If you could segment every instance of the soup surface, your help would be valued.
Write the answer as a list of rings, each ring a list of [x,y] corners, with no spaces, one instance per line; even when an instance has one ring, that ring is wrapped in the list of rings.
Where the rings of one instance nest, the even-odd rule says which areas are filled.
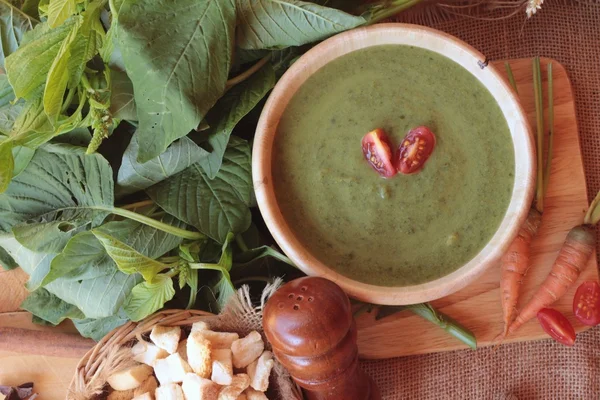
[[[486,245],[497,229],[508,206],[514,182],[514,153],[509,129],[499,107],[485,87],[467,71],[446,57],[423,49],[398,45],[382,45],[352,52],[329,63],[310,77],[291,99],[281,119],[274,143],[273,178],[277,200],[286,221],[294,233],[316,258],[345,276],[367,283],[385,286],[403,286],[427,282],[448,274],[470,260]],[[436,147],[421,171],[412,175],[399,174],[389,179],[382,178],[369,166],[362,153],[361,138],[375,128],[384,128],[393,142],[393,152],[409,130],[420,125],[428,126],[437,136]]]

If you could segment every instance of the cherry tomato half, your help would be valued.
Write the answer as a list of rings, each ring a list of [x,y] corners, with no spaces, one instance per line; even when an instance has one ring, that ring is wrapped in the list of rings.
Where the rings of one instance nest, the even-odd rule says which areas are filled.
[[[399,147],[394,161],[394,165],[398,171],[404,174],[412,174],[417,172],[423,168],[424,164],[432,153],[436,142],[436,138],[429,128],[421,126],[411,130],[402,141]]]
[[[558,311],[553,309],[545,308],[538,312],[537,318],[545,332],[558,342],[568,346],[573,346],[575,341],[575,332],[573,327],[566,317]]]
[[[397,172],[392,163],[392,153],[389,138],[383,129],[378,128],[364,135],[362,142],[362,150],[365,158],[369,163],[379,174],[385,178],[393,177]]]
[[[580,285],[575,294],[573,302],[573,310],[574,314],[579,321],[585,325],[594,326],[600,324],[600,284],[595,281],[587,281]]]

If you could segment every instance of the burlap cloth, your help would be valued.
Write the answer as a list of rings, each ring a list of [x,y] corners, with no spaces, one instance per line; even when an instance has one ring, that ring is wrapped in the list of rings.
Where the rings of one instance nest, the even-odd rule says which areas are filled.
[[[460,351],[375,361],[363,361],[362,365],[378,384],[384,399],[514,399],[600,399],[600,326],[578,335],[575,348],[568,348],[548,340],[503,346],[494,351],[488,348],[471,351]],[[464,17],[453,17],[417,19],[422,23],[447,32],[468,42],[493,60],[529,57],[538,55],[554,58],[566,67],[575,91],[576,109],[589,193],[592,197],[600,188],[600,3],[593,4],[578,2],[566,3],[547,0],[538,14],[526,23],[524,12],[505,20],[485,21]],[[414,16],[405,16],[398,19],[414,22]]]

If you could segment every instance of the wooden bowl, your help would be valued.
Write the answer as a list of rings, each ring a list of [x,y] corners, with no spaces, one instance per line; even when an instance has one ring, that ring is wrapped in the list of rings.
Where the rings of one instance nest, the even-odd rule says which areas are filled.
[[[517,234],[531,205],[535,179],[535,162],[533,140],[525,114],[512,89],[492,66],[487,64],[483,55],[465,43],[442,32],[421,26],[402,24],[380,24],[343,33],[326,40],[309,51],[294,63],[276,85],[263,110],[257,128],[253,151],[253,180],[259,208],[269,229],[282,250],[307,274],[326,277],[341,286],[350,296],[366,302],[393,305],[411,304],[433,300],[455,292],[472,282],[488,268],[498,264],[499,260]],[[317,70],[332,60],[355,50],[383,44],[395,44],[410,45],[430,50],[449,58],[467,70],[485,86],[496,100],[508,124],[514,145],[515,175],[513,191],[507,211],[497,231],[483,249],[470,261],[450,274],[426,283],[401,287],[385,287],[362,283],[344,276],[325,265],[300,243],[286,222],[277,204],[271,171],[273,143],[280,118],[289,101],[303,83]]]

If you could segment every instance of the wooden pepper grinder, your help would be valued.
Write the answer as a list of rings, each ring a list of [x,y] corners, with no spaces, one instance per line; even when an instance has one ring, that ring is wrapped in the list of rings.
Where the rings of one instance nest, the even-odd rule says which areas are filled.
[[[338,285],[326,279],[317,277],[303,277],[290,282],[283,286],[268,300],[263,315],[263,324],[265,333],[273,348],[274,354],[279,361],[290,373],[293,378],[304,390],[308,400],[380,400],[380,394],[372,379],[360,369],[358,363],[357,332],[348,297]]]

